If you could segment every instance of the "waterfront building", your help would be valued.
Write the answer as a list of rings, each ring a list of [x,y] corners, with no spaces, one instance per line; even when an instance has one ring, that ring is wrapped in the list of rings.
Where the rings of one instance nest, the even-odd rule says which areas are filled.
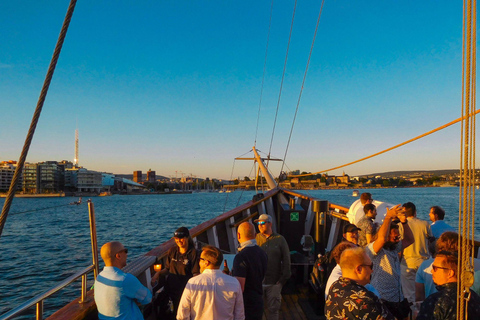
[[[156,181],[156,173],[155,171],[151,171],[151,169],[149,169],[149,171],[147,173],[147,177],[146,182],[151,183],[155,183]]]
[[[39,193],[39,189],[38,168],[38,164],[34,163],[27,163],[24,165],[23,176],[23,191],[26,193]]]
[[[16,161],[3,161],[1,162],[0,163],[0,192],[6,192],[8,191],[16,169]],[[22,177],[21,175],[18,185],[21,187],[16,189],[21,189],[22,185]]]
[[[133,181],[137,183],[142,183],[142,171],[134,171],[133,174]]]
[[[58,166],[58,161],[47,161],[38,163],[38,172],[37,170],[38,178],[38,193],[56,193],[63,190],[64,185],[61,185],[61,180],[64,180],[63,175],[63,167]]]
[[[102,188],[102,173],[100,172],[88,170],[84,168],[79,168],[77,172],[77,183],[76,187],[79,192],[95,192],[100,193]]]

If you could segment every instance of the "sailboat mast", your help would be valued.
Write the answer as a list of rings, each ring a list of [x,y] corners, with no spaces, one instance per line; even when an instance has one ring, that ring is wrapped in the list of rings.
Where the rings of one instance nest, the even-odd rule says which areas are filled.
[[[268,185],[268,189],[270,190],[274,189],[278,186],[277,183],[271,175],[269,171],[267,169],[263,161],[258,154],[256,149],[257,148],[253,147],[253,151],[255,156],[255,159],[259,166],[260,170],[261,170],[263,175],[266,179]],[[257,174],[257,181],[258,179],[258,172]]]

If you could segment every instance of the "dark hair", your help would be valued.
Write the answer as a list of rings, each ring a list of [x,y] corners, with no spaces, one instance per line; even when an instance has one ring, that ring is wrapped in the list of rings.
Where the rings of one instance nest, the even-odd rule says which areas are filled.
[[[407,217],[411,217],[415,216],[416,212],[416,207],[412,202],[408,202],[403,204],[403,208],[405,208],[405,214]]]
[[[213,246],[207,245],[202,248],[202,252],[209,262],[213,264],[216,267],[220,267],[222,262],[223,262],[223,253],[217,248]]]
[[[348,241],[342,241],[336,246],[334,248],[331,252],[330,257],[330,263],[334,259],[337,264],[339,264],[341,255],[344,250],[351,248],[357,247],[358,246]]]
[[[432,206],[431,209],[433,209],[433,213],[438,216],[439,221],[440,220],[444,220],[445,213],[444,209],[439,206]]]
[[[447,232],[442,233],[436,242],[435,248],[438,253],[445,251],[454,252],[458,252],[458,248],[459,234],[455,232],[449,231],[445,231]]]
[[[455,271],[455,274],[458,278],[459,273],[458,266],[458,256],[457,252],[447,251],[440,251],[437,255],[436,257],[445,257],[445,261],[441,264],[445,267],[451,268],[451,269]]]
[[[398,222],[392,222],[390,225],[389,233],[390,231],[391,233],[391,230],[395,229],[399,229],[399,227]]]
[[[374,211],[376,208],[376,206],[372,204],[365,204],[363,209],[365,214],[366,214],[370,211]]]
[[[368,201],[373,199],[372,198],[371,193],[362,193],[360,197],[360,200],[362,204],[364,204]]]

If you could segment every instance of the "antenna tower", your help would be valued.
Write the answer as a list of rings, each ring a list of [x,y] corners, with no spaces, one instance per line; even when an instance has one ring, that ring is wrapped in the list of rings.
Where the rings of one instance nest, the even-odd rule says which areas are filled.
[[[74,164],[76,168],[78,165],[78,140],[79,142],[78,133],[78,129],[76,129],[75,132],[75,153]]]

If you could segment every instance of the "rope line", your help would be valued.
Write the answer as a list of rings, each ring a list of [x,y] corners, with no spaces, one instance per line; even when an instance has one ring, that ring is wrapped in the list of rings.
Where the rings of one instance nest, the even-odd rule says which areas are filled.
[[[268,53],[269,43],[271,28],[272,17],[273,7],[274,0],[271,1],[270,15],[268,32],[267,39],[265,56],[264,63],[262,79],[260,97],[258,113],[257,118],[256,131],[255,135],[254,146],[256,146],[258,131],[260,115],[262,101],[264,85],[264,82],[266,70],[266,66]]]
[[[459,244],[457,288],[457,319],[466,319],[468,316],[468,305],[470,298],[470,288],[473,284],[474,270],[473,264],[474,232],[475,198],[475,168],[476,116],[467,117],[462,117],[462,122],[460,158],[459,221]],[[462,85],[462,116],[465,114],[476,114],[476,67],[476,0],[464,0],[463,33]]]
[[[76,203],[71,203],[67,204],[61,205],[56,206],[48,207],[37,209],[25,211],[18,212],[12,213],[9,214],[11,215],[15,215],[27,213],[39,211],[55,208],[68,206],[71,205],[76,205]]]
[[[283,171],[284,165],[289,147],[297,115],[303,91],[310,62],[315,42],[318,29],[321,16],[323,9],[324,4],[324,0],[323,0],[320,9],[313,38],[308,58],[301,87],[298,99],[294,116],[289,136],[281,168],[280,173]]]
[[[32,120],[17,166],[0,216],[0,238],[2,233],[15,192],[19,179],[21,175],[32,139],[45,101],[46,97],[55,69],[68,29],[74,10],[77,0],[71,0],[62,27],[47,73]]]
[[[343,165],[312,173],[297,175],[290,175],[287,177],[302,177],[314,175],[338,169],[352,165],[390,151],[420,139],[424,137],[446,128],[461,121],[466,118],[474,116],[480,112],[480,110],[478,110],[466,116],[463,116],[457,119],[439,127],[423,134],[411,139],[401,143],[389,148],[366,157],[362,158],[352,162],[347,163]]]
[[[272,135],[269,149],[268,158],[270,158],[271,151],[275,132],[276,124],[278,113],[281,97],[286,70],[286,68],[288,57],[289,49],[291,41],[292,34],[295,15],[296,10],[297,0],[295,0],[295,3],[293,11],[292,19],[291,23],[289,36],[286,53],[283,70],[280,88],[279,93],[274,121],[274,123],[272,131]],[[267,161],[267,167],[268,165],[268,159]]]

